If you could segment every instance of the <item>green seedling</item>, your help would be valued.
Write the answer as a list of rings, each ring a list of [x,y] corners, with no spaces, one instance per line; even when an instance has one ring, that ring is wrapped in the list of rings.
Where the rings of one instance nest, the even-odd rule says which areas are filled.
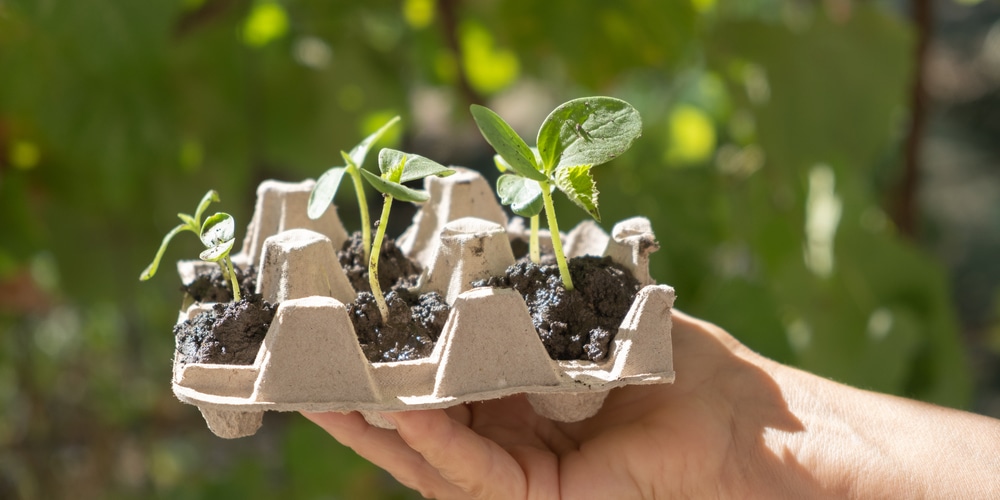
[[[531,209],[525,210],[525,207],[512,207],[513,210],[520,215],[527,213],[534,213],[529,218],[530,227],[529,238],[529,257],[532,263],[539,263],[541,255],[539,240],[539,231],[541,203],[539,198],[537,205],[538,210]],[[497,168],[502,174],[512,170],[509,164],[499,155],[494,155],[494,162]],[[530,148],[534,154],[537,162],[541,161],[537,148]]]
[[[366,259],[369,258],[369,250],[371,242],[371,231],[366,199],[361,178],[362,165],[372,145],[400,120],[400,116],[395,116],[375,132],[364,139],[348,153],[340,152],[347,166],[330,168],[319,178],[310,194],[307,210],[308,216],[312,219],[319,219],[330,206],[345,174],[349,175],[352,179],[359,206],[362,230],[362,241]]]
[[[206,219],[200,230],[200,238],[206,249],[198,256],[205,261],[218,263],[221,267],[224,278],[230,280],[233,292],[233,301],[238,303],[241,299],[239,286],[230,256],[231,251],[235,242],[235,221],[231,215],[219,212]]]
[[[527,217],[538,216],[544,209],[561,278],[567,290],[573,290],[573,285],[563,250],[551,194],[556,187],[595,219],[600,222],[596,185],[591,174],[592,167],[608,162],[626,151],[641,134],[642,125],[639,113],[625,101],[608,97],[588,97],[569,101],[557,107],[543,122],[537,136],[537,156],[506,122],[490,109],[473,104],[470,110],[483,136],[510,168],[498,178],[497,191],[502,203],[510,206],[514,213]]]
[[[369,260],[369,279],[371,290],[384,322],[389,318],[389,311],[378,281],[378,260],[387,225],[393,199],[421,204],[429,199],[428,192],[406,187],[402,183],[420,179],[432,175],[443,177],[454,174],[455,170],[443,166],[433,161],[418,155],[405,153],[395,150],[384,148],[379,152],[379,166],[381,175],[377,176],[367,170],[360,170],[361,175],[378,191],[383,194],[384,201],[381,215],[377,225],[375,238]]]
[[[177,215],[183,223],[173,228],[164,238],[153,260],[141,274],[139,279],[143,281],[147,280],[154,276],[167,247],[173,237],[182,232],[187,231],[200,235],[202,231],[201,217],[211,202],[220,202],[217,191],[211,190],[204,195],[193,216],[179,212]]]

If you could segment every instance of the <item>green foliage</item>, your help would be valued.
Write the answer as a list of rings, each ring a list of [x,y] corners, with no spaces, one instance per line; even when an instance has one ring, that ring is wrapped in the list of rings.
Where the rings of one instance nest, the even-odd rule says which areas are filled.
[[[389,311],[378,281],[378,263],[393,199],[416,203],[427,201],[430,197],[425,191],[409,188],[401,184],[431,176],[445,177],[454,174],[455,170],[443,166],[433,161],[418,155],[405,153],[384,147],[379,153],[379,164],[381,175],[377,176],[365,170],[361,170],[362,176],[378,191],[383,194],[384,199],[382,211],[369,260],[369,283],[383,322],[389,317]]]
[[[600,190],[600,216],[605,222],[641,215],[649,218],[662,245],[651,261],[653,278],[678,289],[678,308],[719,324],[762,354],[850,384],[958,407],[970,404],[971,385],[946,269],[928,250],[897,235],[882,208],[895,172],[913,78],[913,35],[904,13],[885,9],[885,2],[854,2],[846,19],[826,14],[827,3],[773,0],[583,3],[574,0],[467,2],[449,18],[432,2],[349,2],[101,1],[47,2],[6,0],[0,11],[0,286],[12,298],[0,311],[0,404],[7,417],[0,424],[0,485],[12,483],[27,497],[191,498],[386,497],[399,491],[357,457],[296,416],[269,414],[259,436],[230,442],[212,437],[195,409],[178,403],[170,392],[169,334],[180,298],[173,280],[154,280],[137,291],[133,270],[148,265],[147,245],[169,232],[176,200],[197,199],[210,186],[237,196],[230,212],[238,220],[250,220],[255,186],[266,177],[292,181],[316,175],[315,165],[328,165],[339,141],[371,134],[397,114],[417,125],[402,140],[410,150],[474,167],[482,154],[468,138],[467,103],[481,102],[503,112],[517,131],[545,117],[535,113],[577,95],[611,94],[629,101],[643,116],[643,137],[609,169],[589,171]],[[541,188],[511,165],[499,193],[516,213],[541,213]],[[825,206],[841,206],[833,232],[807,229],[808,221],[822,219],[810,181],[812,171],[829,171]],[[587,216],[557,196],[553,201],[565,227]],[[180,238],[171,243],[179,254],[201,251],[202,244]],[[588,198],[585,176],[569,184]],[[827,271],[816,267],[816,255],[830,257]],[[354,203],[337,207],[348,223]]]
[[[213,190],[209,190],[204,196],[200,202],[193,216],[179,212],[177,215],[183,223],[173,228],[164,238],[153,260],[140,275],[140,280],[144,281],[150,279],[156,272],[168,245],[175,235],[185,231],[189,231],[201,236],[203,243],[205,242],[204,233],[204,229],[201,222],[201,217],[211,202],[219,202],[219,197],[217,192]],[[216,246],[214,244],[204,243],[208,247]],[[231,241],[229,247],[233,247]]]
[[[592,167],[614,159],[629,148],[634,140],[641,135],[642,122],[637,110],[624,101],[608,97],[589,97],[572,100],[557,107],[543,122],[537,137],[537,155],[501,117],[487,107],[472,105],[470,110],[483,136],[504,161],[501,165],[510,167],[513,172],[502,174],[497,184],[497,191],[502,203],[511,206],[514,212],[525,217],[534,217],[540,214],[540,206],[545,209],[562,281],[568,290],[573,290],[573,285],[562,249],[557,220],[552,202],[550,185],[557,188],[599,222],[596,185],[590,172]],[[533,219],[531,240],[537,241],[536,225]]]
[[[365,138],[348,153],[341,151],[341,155],[346,163],[345,167],[333,167],[320,176],[312,190],[308,201],[307,214],[311,219],[317,219],[323,215],[331,204],[342,179],[345,174],[349,175],[352,179],[358,201],[364,250],[366,259],[368,257],[371,239],[371,232],[366,200],[361,179],[362,166],[369,150],[387,131],[399,121],[399,116],[395,116],[383,125],[376,131]]]
[[[198,256],[205,261],[218,263],[222,269],[223,276],[230,280],[233,292],[234,302],[239,302],[241,298],[239,286],[230,256],[235,242],[235,221],[231,215],[219,212],[206,219],[200,230],[200,238],[206,249]]]

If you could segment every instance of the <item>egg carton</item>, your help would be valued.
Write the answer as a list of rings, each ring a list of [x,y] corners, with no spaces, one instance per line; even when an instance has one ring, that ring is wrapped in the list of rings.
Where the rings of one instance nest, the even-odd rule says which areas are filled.
[[[510,240],[524,237],[522,224],[509,223],[485,179],[473,171],[461,169],[453,177],[424,179],[431,197],[399,240],[401,249],[424,267],[416,290],[439,292],[452,307],[440,337],[428,358],[394,362],[369,362],[362,352],[346,307],[356,297],[334,252],[348,237],[333,209],[314,222],[304,215],[312,181],[293,183],[267,181],[260,186],[254,215],[237,262],[259,262],[257,290],[268,302],[280,304],[253,365],[183,364],[175,360],[172,384],[177,399],[198,407],[212,432],[221,437],[234,438],[255,434],[265,411],[360,411],[373,426],[392,428],[380,413],[445,407],[524,393],[538,414],[561,422],[579,421],[597,413],[610,389],[632,384],[673,383],[671,312],[675,296],[673,288],[653,283],[648,271],[649,254],[658,248],[648,220],[639,217],[616,223],[610,236],[592,222],[581,223],[564,237],[567,255],[607,255],[631,271],[642,286],[610,347],[606,361],[552,361],[539,338],[522,297],[512,289],[470,286],[472,281],[501,274],[515,261]],[[183,281],[191,281],[203,264],[186,260],[177,264]],[[179,321],[192,317],[210,305],[196,303],[180,314]]]

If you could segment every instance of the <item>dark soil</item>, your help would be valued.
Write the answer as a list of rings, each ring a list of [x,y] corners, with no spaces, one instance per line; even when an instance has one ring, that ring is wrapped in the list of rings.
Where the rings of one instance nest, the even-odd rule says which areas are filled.
[[[580,360],[602,361],[608,356],[610,343],[631,306],[635,296],[640,288],[638,281],[625,269],[611,261],[610,257],[583,256],[571,259],[568,263],[575,290],[567,291],[564,287],[556,265],[539,265],[523,260],[508,268],[505,276],[474,282],[472,286],[489,286],[513,288],[524,297],[536,329],[551,358],[557,360]]]
[[[213,308],[179,324],[174,327],[176,346],[176,359],[183,364],[190,363],[205,363],[249,365],[253,363],[278,307],[263,300],[261,295],[247,294],[241,301],[215,304]]]
[[[388,322],[383,323],[373,295],[369,292],[361,292],[349,308],[349,313],[363,351],[370,362],[400,361],[423,358],[429,356],[442,330],[450,311],[450,307],[438,293],[432,292],[417,295],[401,288],[388,292],[385,297],[389,310]]]
[[[211,272],[198,275],[190,285],[182,285],[181,290],[187,293],[197,302],[231,302],[233,298],[232,288],[230,280],[224,278],[220,265],[213,265]],[[256,266],[252,265],[244,267],[234,265],[234,270],[239,284],[242,297],[248,297],[254,293],[256,288],[257,273]]]
[[[389,290],[395,287],[411,287],[415,286],[422,270],[419,265],[407,258],[398,247],[393,239],[384,238],[378,264],[379,284],[383,290]],[[369,263],[364,257],[362,235],[360,231],[352,234],[338,253],[339,261],[354,289],[358,292],[370,292],[368,267]]]

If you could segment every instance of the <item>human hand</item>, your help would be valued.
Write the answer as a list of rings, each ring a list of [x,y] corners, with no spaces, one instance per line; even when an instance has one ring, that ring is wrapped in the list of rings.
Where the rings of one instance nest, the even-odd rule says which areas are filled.
[[[370,426],[359,413],[303,413],[342,443],[389,472],[402,483],[431,498],[645,498],[672,496],[744,496],[749,490],[759,494],[776,486],[767,472],[783,459],[768,451],[761,436],[766,428],[794,431],[802,426],[788,410],[777,385],[766,368],[773,364],[748,350],[719,328],[675,311],[672,330],[677,378],[673,385],[633,386],[612,390],[597,415],[578,423],[559,423],[536,415],[524,395],[460,405],[444,410],[425,410],[383,414],[397,425],[395,431]]]

